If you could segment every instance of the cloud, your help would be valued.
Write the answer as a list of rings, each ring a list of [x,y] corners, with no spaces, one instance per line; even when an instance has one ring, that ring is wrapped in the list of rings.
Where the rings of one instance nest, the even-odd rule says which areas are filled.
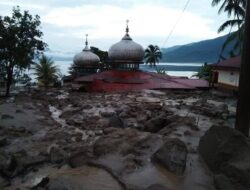
[[[46,6],[40,4],[28,3],[24,3],[20,1],[11,1],[13,2],[7,1],[2,1],[1,0],[0,5],[6,6],[10,6],[13,7],[18,5],[19,6],[26,9],[32,9],[45,10],[46,8]]]
[[[66,7],[57,8],[50,12],[45,16],[43,18],[42,22],[62,28],[75,31],[71,34],[77,38],[83,37],[84,33],[90,33],[91,38],[95,39],[110,38],[110,37],[119,38],[124,34],[125,26],[125,20],[130,18],[131,22],[129,24],[132,36],[137,37],[157,36],[163,39],[167,36],[177,20],[177,19],[180,14],[180,10],[152,5],[144,5],[138,5],[131,7],[128,9],[116,6],[106,5],[88,5],[70,8]],[[174,32],[175,35],[189,37],[194,39],[209,38],[217,36],[216,31],[209,26],[214,23],[212,19],[204,18],[196,14],[190,12],[186,12]],[[84,31],[78,30],[82,27],[86,28]]]
[[[95,0],[35,0],[0,0],[0,10],[2,14],[11,13],[11,6],[20,5],[22,9],[29,9],[32,14],[40,14],[42,22],[42,29],[44,33],[44,40],[48,43],[51,50],[70,51],[75,51],[80,50],[83,46],[83,39],[85,34],[88,33],[90,42],[94,45],[103,49],[108,49],[114,43],[121,39],[125,32],[125,20],[129,19],[130,34],[135,41],[142,44],[144,47],[151,43],[162,46],[166,38],[176,22],[184,5],[186,0]],[[205,39],[217,37],[217,29],[221,22],[217,14],[217,9],[210,7],[211,2],[206,0],[201,0],[197,1],[191,1],[185,13],[173,33],[173,34],[165,46],[188,43]]]

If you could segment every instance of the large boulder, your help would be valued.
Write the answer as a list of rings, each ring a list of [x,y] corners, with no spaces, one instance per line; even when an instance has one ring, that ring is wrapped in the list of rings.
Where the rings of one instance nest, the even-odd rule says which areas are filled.
[[[145,131],[155,133],[159,131],[163,128],[166,127],[166,126],[180,118],[180,116],[174,115],[170,115],[162,114],[157,117],[155,117],[149,120],[145,123],[144,129]]]
[[[214,126],[209,129],[201,139],[199,145],[198,149],[202,157],[212,171],[217,174],[221,174],[219,179],[224,179],[222,180],[218,180],[218,176],[215,181],[217,185],[217,189],[223,189],[226,185],[230,186],[232,183],[234,190],[250,190],[250,140],[244,136],[239,132],[231,128],[227,127],[222,127]]]
[[[186,146],[185,143],[184,143],[178,139],[174,139],[168,139],[156,153],[152,156],[153,161],[159,162],[161,164],[165,167],[171,172],[175,173],[176,174],[183,174],[183,173],[185,170],[186,166],[186,162],[188,151]]]

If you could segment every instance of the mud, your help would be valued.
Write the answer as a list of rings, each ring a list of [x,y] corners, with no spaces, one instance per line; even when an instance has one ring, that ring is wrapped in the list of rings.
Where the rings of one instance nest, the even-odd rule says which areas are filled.
[[[86,190],[99,189],[127,189],[142,190],[154,185],[161,185],[167,189],[184,190],[192,189],[207,190],[215,189],[212,174],[200,158],[197,151],[200,138],[212,125],[224,125],[232,128],[236,109],[236,100],[232,98],[222,99],[209,92],[192,92],[154,91],[148,90],[137,92],[107,94],[103,93],[80,93],[67,90],[50,89],[49,91],[36,91],[19,94],[11,101],[1,98],[0,111],[1,122],[0,127],[0,155],[6,162],[1,161],[0,168],[1,172],[0,187],[6,189],[38,189],[82,189]],[[153,154],[170,138],[176,138],[185,143],[188,153],[184,174],[178,175],[172,173],[166,168],[159,164],[152,161]],[[166,122],[151,120],[161,116],[171,118]],[[145,126],[148,122],[153,131],[148,133]],[[4,163],[13,164],[4,166]],[[215,109],[217,114],[212,114]],[[153,126],[155,122],[159,126]]]

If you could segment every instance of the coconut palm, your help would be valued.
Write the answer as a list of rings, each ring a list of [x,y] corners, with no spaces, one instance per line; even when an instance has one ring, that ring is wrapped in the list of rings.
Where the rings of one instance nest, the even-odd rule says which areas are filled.
[[[42,85],[46,87],[47,87],[52,84],[55,83],[59,76],[59,72],[60,73],[58,68],[55,64],[54,66],[54,61],[50,58],[47,57],[43,55],[39,60],[39,63],[35,65],[34,69],[35,71],[35,73],[33,73],[37,76],[36,78],[39,82]]]
[[[148,64],[149,62],[150,66],[155,66],[157,62],[158,64],[159,62],[162,57],[162,53],[160,49],[157,45],[149,45],[147,49],[146,48],[144,57],[146,60],[146,64]]]
[[[244,34],[244,26],[245,16],[246,8],[245,10],[246,4],[246,0],[213,0],[212,2],[212,6],[215,6],[221,3],[222,3],[220,7],[218,12],[219,14],[222,12],[227,12],[229,18],[233,16],[233,18],[229,20],[222,24],[218,30],[218,32],[221,32],[230,27],[230,31],[233,27],[237,27],[237,31],[232,33],[230,32],[230,34],[228,38],[225,42],[222,48],[222,50],[224,50],[226,46],[233,42],[234,42],[234,45],[233,50],[231,53],[232,56],[235,56],[241,54]]]

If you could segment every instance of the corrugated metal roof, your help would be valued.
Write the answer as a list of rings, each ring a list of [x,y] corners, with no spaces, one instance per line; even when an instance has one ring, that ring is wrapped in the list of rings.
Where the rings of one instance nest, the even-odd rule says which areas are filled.
[[[204,80],[198,79],[185,79],[178,77],[173,77],[166,75],[162,75],[154,73],[147,72],[141,71],[119,71],[109,70],[111,71],[106,71],[92,75],[78,78],[74,81],[79,84],[89,83],[88,90],[95,92],[102,92],[125,91],[133,91],[145,89],[191,89],[208,88],[209,86],[208,82]]]
[[[229,58],[229,59],[222,61],[221,61],[217,63],[211,64],[212,67],[217,68],[227,68],[240,69],[241,61],[241,56],[239,56],[237,57]]]

